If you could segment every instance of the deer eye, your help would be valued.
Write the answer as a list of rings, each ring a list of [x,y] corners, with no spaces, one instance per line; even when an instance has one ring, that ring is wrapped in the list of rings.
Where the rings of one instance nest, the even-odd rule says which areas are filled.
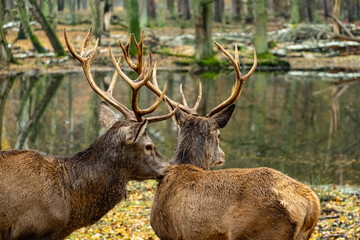
[[[154,147],[152,144],[149,144],[145,146],[145,149],[148,151],[152,151]]]
[[[218,137],[219,140],[221,136],[221,135],[219,132]]]

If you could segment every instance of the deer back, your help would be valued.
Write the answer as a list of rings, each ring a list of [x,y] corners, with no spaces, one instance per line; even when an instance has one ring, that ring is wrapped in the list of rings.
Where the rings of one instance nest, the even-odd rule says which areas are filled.
[[[283,239],[308,239],[316,223],[320,213],[319,202],[315,194],[305,185],[275,170],[267,168],[243,169],[231,169],[211,171],[203,170],[190,165],[177,165],[170,167],[166,175],[159,185],[155,195],[151,216],[151,225],[160,239]]]

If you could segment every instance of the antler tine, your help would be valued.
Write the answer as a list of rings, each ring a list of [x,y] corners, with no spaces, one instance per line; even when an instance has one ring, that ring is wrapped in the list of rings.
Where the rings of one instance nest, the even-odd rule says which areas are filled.
[[[199,91],[197,100],[193,108],[195,112],[196,112],[199,106],[202,96],[202,85],[200,81],[199,83]]]
[[[140,40],[141,41],[137,42],[134,34],[129,34],[129,36],[126,45],[124,46],[120,40],[119,38],[118,40],[119,44],[123,52],[125,60],[131,69],[132,68],[138,74],[140,74],[142,72],[143,62],[143,45],[144,33],[144,29],[141,33]],[[131,41],[131,37],[133,39],[133,43],[134,43],[137,49],[138,54],[137,55],[138,62],[136,64],[132,61],[129,53],[129,49]]]
[[[131,86],[133,90],[137,90],[141,88],[142,86],[146,84],[146,82],[150,80],[151,75],[152,67],[151,69],[152,60],[151,53],[149,57],[150,59],[149,68],[146,74],[145,73],[141,73],[135,81],[134,79],[134,81],[127,76],[126,75],[121,69],[119,65],[116,61],[111,48],[109,48],[110,56],[113,64],[118,74]]]
[[[84,73],[89,84],[94,91],[105,100],[114,107],[122,113],[126,119],[134,119],[135,117],[133,113],[123,105],[113,98],[112,94],[112,90],[114,86],[116,77],[114,73],[113,79],[110,86],[108,91],[106,92],[99,88],[95,82],[91,74],[90,65],[97,51],[99,39],[97,39],[94,47],[92,51],[88,57],[85,57],[87,47],[90,41],[92,30],[92,28],[90,28],[85,41],[80,55],[74,50],[71,44],[68,39],[66,28],[64,30],[64,36],[66,44],[71,54],[77,59],[78,59],[82,66]]]
[[[180,95],[184,106],[187,107],[188,107],[188,105],[185,97],[183,91],[182,84],[181,82],[179,89]]]
[[[201,100],[202,94],[202,85],[200,81],[199,83],[199,91],[197,99],[195,105],[194,104],[193,108],[189,108],[185,97],[183,92],[182,85],[181,83],[180,86],[180,90],[179,88],[181,99],[182,97],[183,104],[185,108],[186,106],[187,110],[185,111],[191,114],[197,115],[197,110],[199,106]]]
[[[165,115],[161,116],[150,117],[148,118],[147,119],[149,123],[161,121],[165,120],[172,117],[176,112],[179,108],[179,107],[178,103],[175,108],[176,109],[174,109],[169,113]]]
[[[254,62],[252,67],[248,73],[246,75],[242,76],[240,70],[240,65],[237,48],[237,46],[235,43],[235,60],[231,55],[231,54],[215,41],[214,42],[217,46],[228,58],[231,62],[235,70],[236,75],[236,79],[235,86],[232,91],[231,96],[226,100],[210,111],[207,115],[207,117],[209,117],[219,112],[236,101],[240,95],[242,90],[242,87],[246,80],[249,79],[254,72],[257,66],[257,58],[255,48],[254,51]]]
[[[165,94],[167,86],[166,87],[166,83],[165,85],[161,95],[152,106],[146,109],[142,110],[138,108],[137,104],[135,105],[136,111],[137,112],[141,115],[145,115],[153,112],[159,105],[164,99]]]
[[[118,75],[117,71],[114,71],[114,72],[111,83],[107,91],[108,92],[111,94],[112,94],[114,86],[115,86],[116,78],[117,80]],[[120,56],[117,63],[120,64],[121,58]]]
[[[199,105],[199,103],[201,99],[202,94],[202,90],[201,83],[199,83],[199,94],[197,100],[194,107],[191,110],[186,104],[186,106],[175,101],[166,96],[164,98],[166,103],[173,109],[177,108],[174,106],[179,106],[179,108],[186,112],[190,114],[197,114],[196,111]],[[146,86],[152,91],[159,96],[160,96],[161,92],[159,88],[156,75],[157,67],[157,62],[155,62],[153,70],[152,82],[147,82]],[[186,103],[186,99],[184,97],[185,101]]]

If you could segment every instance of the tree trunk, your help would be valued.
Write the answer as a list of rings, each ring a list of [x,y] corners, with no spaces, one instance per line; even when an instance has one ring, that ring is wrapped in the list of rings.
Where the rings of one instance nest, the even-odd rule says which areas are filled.
[[[139,0],[139,9],[140,13],[139,16],[140,26],[142,27],[149,26],[149,22],[147,6],[147,0]]]
[[[147,12],[150,24],[150,26],[155,25],[156,23],[157,14],[156,11],[156,5],[155,0],[148,0],[147,8]]]
[[[345,3],[346,3],[347,13],[347,17],[349,22],[353,23],[356,19],[357,15],[356,2],[353,0],[346,0]]]
[[[104,31],[108,36],[110,33],[111,17],[112,7],[113,9],[112,0],[105,0],[104,13]]]
[[[134,33],[137,40],[138,42],[140,39],[140,31],[139,12],[139,8],[138,1],[136,0],[126,0],[127,12],[127,17],[129,24],[129,33]],[[129,51],[132,56],[136,56],[137,54],[137,50],[135,46],[131,40],[130,50]]]
[[[332,16],[333,16],[339,19],[340,9],[341,0],[334,0],[333,3]],[[340,27],[336,21],[334,19],[333,25],[333,29],[334,33],[339,34],[340,34]]]
[[[221,24],[222,20],[222,19],[224,11],[224,0],[216,0],[218,1],[214,1],[213,5],[214,13],[214,21],[216,22],[220,22]]]
[[[50,13],[48,17],[47,18],[52,28],[52,29],[56,30],[57,28],[57,12],[58,14],[57,5],[57,0],[49,0],[49,9]]]
[[[298,24],[300,21],[300,15],[299,4],[299,0],[291,0],[291,16],[290,23],[293,24]]]
[[[156,5],[155,0],[148,0],[148,14],[149,18],[152,18],[150,19],[156,20]]]
[[[68,2],[70,13],[70,25],[76,25],[76,17],[75,13],[76,5],[76,0],[68,0]]]
[[[175,5],[174,0],[167,0],[167,9],[169,13],[168,18],[171,19],[175,19]]]
[[[26,10],[25,3],[26,0],[17,0],[17,6],[22,24],[23,24],[25,31],[28,37],[31,41],[33,46],[38,53],[46,53],[46,51],[40,41],[34,33],[30,25],[28,15]]]
[[[96,38],[99,38],[99,44],[101,43],[101,39],[103,31],[103,25],[105,0],[88,0],[89,5],[91,9],[92,17],[92,21],[93,33]]]
[[[198,60],[202,60],[212,58],[214,55],[212,47],[212,42],[211,38],[212,32],[212,8],[211,3],[205,3],[201,0],[194,0],[193,3],[194,14],[195,32],[195,58]]]
[[[319,21],[317,11],[317,1],[315,0],[307,0],[307,6],[306,6],[308,18],[311,23],[317,22]]]
[[[240,0],[232,0],[232,7],[233,19],[235,22],[239,22],[241,21],[241,17],[242,1]]]
[[[63,11],[65,6],[65,0],[58,0],[58,11]]]
[[[33,14],[33,15],[40,24],[45,32],[57,56],[65,56],[65,52],[56,34],[56,31],[52,28],[50,24],[47,20],[45,16],[44,16],[36,2],[36,0],[29,0],[29,5],[30,9]]]
[[[256,16],[255,29],[254,42],[255,48],[258,54],[262,54],[268,52],[268,48],[266,36],[267,13],[266,8],[266,0],[256,0],[256,10],[255,12]]]
[[[58,5],[57,4],[57,0],[48,0],[44,1],[40,1],[40,9],[44,16],[47,20],[53,29],[56,29],[57,25],[57,9]]]
[[[11,62],[16,62],[12,55],[11,51],[8,47],[8,44],[6,38],[4,30],[2,27],[4,23],[3,22],[4,18],[3,20],[4,15],[5,17],[4,10],[1,0],[0,3],[0,65],[3,66],[4,66]]]
[[[165,23],[165,13],[166,7],[165,0],[158,0],[158,8],[157,6],[158,11],[157,22],[157,26],[162,27],[164,27]]]
[[[179,0],[178,3],[178,15],[180,19],[188,20],[191,19],[190,7],[189,0]]]
[[[22,22],[20,22],[20,25],[16,40],[16,41],[19,40],[23,40],[27,39],[26,33],[24,28],[24,24],[23,26]]]
[[[274,12],[275,16],[279,16],[281,17],[288,18],[290,17],[289,12],[289,5],[288,0],[275,0],[273,1],[274,7]]]
[[[245,21],[247,24],[250,24],[254,22],[254,18],[253,7],[254,7],[253,5],[253,1],[256,1],[254,0],[247,0],[247,12],[246,16]]]
[[[324,17],[326,21],[327,17],[329,17],[328,7],[327,4],[327,0],[323,0],[324,10]]]

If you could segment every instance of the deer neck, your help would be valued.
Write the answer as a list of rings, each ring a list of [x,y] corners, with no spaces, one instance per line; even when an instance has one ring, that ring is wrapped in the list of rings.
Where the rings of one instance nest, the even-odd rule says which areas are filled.
[[[97,141],[91,145],[88,149],[78,153],[67,159],[65,164],[66,168],[66,176],[70,190],[70,199],[72,207],[71,222],[79,224],[82,226],[92,224],[98,220],[110,210],[120,201],[126,197],[126,184],[129,178],[128,174],[125,169],[120,166],[119,161],[114,161],[114,152],[106,148],[102,148],[101,142]]]
[[[205,142],[205,137],[200,133],[191,131],[187,131],[183,134],[180,130],[179,138],[174,157],[173,158],[170,163],[171,165],[175,165],[190,164],[202,169],[206,170],[210,169],[207,163],[207,154]]]

